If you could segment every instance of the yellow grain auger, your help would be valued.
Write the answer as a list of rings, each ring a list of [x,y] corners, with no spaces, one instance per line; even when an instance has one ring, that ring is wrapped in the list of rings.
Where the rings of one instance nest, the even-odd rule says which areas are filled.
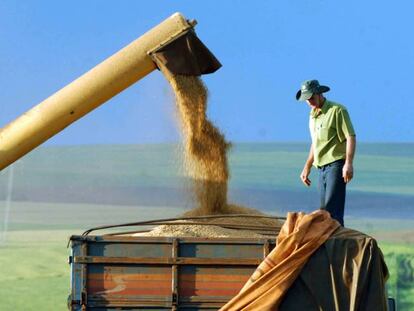
[[[194,30],[196,22],[187,20],[180,13],[176,13],[89,71],[19,117],[0,130],[0,171],[11,164],[68,126],[105,102],[157,68],[157,63],[162,65],[175,74],[190,75],[200,75],[216,71],[221,65],[213,55],[196,36]]]

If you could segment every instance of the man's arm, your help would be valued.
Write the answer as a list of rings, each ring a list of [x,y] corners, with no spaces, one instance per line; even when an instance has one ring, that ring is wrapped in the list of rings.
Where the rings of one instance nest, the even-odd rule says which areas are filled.
[[[348,136],[346,142],[346,157],[345,162],[342,173],[343,173],[343,177],[346,184],[347,183],[353,178],[353,162],[356,146],[356,140],[355,136]]]
[[[312,166],[314,159],[313,148],[313,144],[311,144],[309,154],[304,167],[300,175],[300,177],[302,181],[306,186],[310,186],[311,184],[311,182],[309,178],[308,177],[311,171]]]

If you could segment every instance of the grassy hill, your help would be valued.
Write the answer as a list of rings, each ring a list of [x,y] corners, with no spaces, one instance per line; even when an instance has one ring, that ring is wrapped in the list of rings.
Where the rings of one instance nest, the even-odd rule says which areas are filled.
[[[134,187],[175,186],[186,177],[182,168],[181,151],[180,145],[164,144],[153,144],[151,145],[111,145],[40,147],[14,164],[16,186],[25,187],[34,183],[39,187],[49,187],[57,184],[63,187],[70,186],[79,186]],[[307,156],[308,146],[300,143],[287,143],[257,144],[235,144],[228,155],[231,174],[230,185],[235,188],[245,187],[250,188],[273,189],[302,189],[302,185],[298,182],[298,175]],[[350,185],[350,190],[395,194],[414,194],[414,181],[409,176],[414,170],[414,144],[359,144],[355,164],[356,178]],[[1,173],[0,189],[4,187],[8,168]]]
[[[123,145],[40,147],[13,165],[13,180],[11,197],[13,201],[37,202],[73,203],[116,205],[133,205],[170,206],[189,208],[194,205],[191,193],[191,182],[182,168],[181,150],[179,145],[155,144],[153,145]],[[315,184],[309,188],[304,187],[298,177],[307,155],[308,145],[297,143],[276,143],[272,144],[235,144],[229,154],[230,177],[229,186],[229,198],[233,202],[282,213],[292,210],[310,211],[318,207],[316,169],[310,175]],[[414,218],[414,179],[410,178],[414,172],[414,144],[359,144],[355,165],[355,177],[348,188],[347,210],[349,216],[369,216],[373,208],[378,217]],[[0,174],[0,200],[5,200],[10,179],[10,167]]]

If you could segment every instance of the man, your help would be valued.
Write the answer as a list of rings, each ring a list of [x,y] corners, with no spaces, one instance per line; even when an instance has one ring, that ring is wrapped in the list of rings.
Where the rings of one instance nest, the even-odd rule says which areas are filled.
[[[321,208],[330,212],[331,217],[339,221],[342,226],[344,225],[343,217],[344,213],[346,185],[353,177],[353,161],[356,143],[355,134],[349,115],[345,107],[341,105],[328,100],[322,94],[328,92],[330,88],[321,84],[316,80],[308,80],[302,83],[301,88],[296,95],[296,99],[300,101],[306,101],[311,108],[309,125],[312,141],[308,157],[300,177],[303,183],[307,186],[312,185],[309,176],[311,171],[312,165],[318,168],[319,178],[319,185]]]

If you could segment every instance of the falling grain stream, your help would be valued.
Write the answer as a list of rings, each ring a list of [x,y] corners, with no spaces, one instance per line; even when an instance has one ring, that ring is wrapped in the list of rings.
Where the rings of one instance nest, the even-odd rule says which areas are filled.
[[[191,188],[196,200],[196,206],[182,216],[196,216],[230,214],[263,214],[257,210],[228,203],[227,196],[229,173],[227,154],[231,145],[220,131],[207,117],[208,91],[200,77],[194,76],[174,75],[160,65],[161,70],[170,84],[175,94],[178,115],[184,140],[184,166],[186,173],[190,178],[192,182]],[[161,226],[152,231],[149,235],[187,235],[191,230],[198,235],[214,236],[214,232],[208,233],[208,229],[197,226]],[[280,222],[274,219],[258,218],[247,218],[243,219],[232,217],[221,221],[214,220],[215,225],[221,222],[249,225],[275,226],[280,227]],[[231,231],[242,236],[256,236],[253,232],[236,233],[236,230],[229,230],[214,226],[209,231],[215,231],[217,236],[232,236]],[[222,229],[228,231],[222,233]]]

